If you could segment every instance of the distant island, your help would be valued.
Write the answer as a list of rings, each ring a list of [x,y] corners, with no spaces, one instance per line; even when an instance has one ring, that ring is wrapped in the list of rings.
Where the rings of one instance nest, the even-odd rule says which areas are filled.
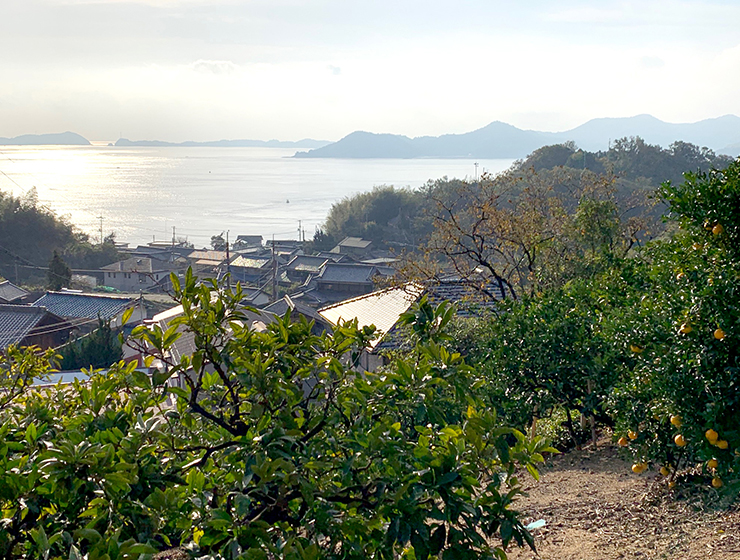
[[[735,157],[740,155],[740,117],[731,115],[685,124],[667,123],[649,115],[640,115],[627,118],[601,118],[591,120],[571,130],[554,133],[520,129],[508,124],[497,121],[477,130],[461,134],[449,134],[435,137],[427,136],[412,138],[403,135],[379,134],[361,131],[353,132],[336,142],[305,152],[297,152],[293,157],[300,158],[479,158],[483,159],[514,158],[523,158],[533,151],[546,145],[573,141],[581,148],[591,151],[606,151],[611,141],[619,138],[639,136],[649,143],[666,147],[671,143],[679,140],[711,148],[717,152]]]
[[[134,141],[122,138],[115,142],[114,146],[121,147],[227,147],[260,147],[283,148],[321,148],[332,142],[310,139],[304,139],[297,141],[287,141],[271,140],[267,141],[246,139],[228,140],[208,141],[204,142],[188,141],[178,143],[155,140],[140,140]]]
[[[0,137],[0,145],[91,145],[89,141],[80,135],[72,132],[68,132],[35,135],[31,134],[19,136],[12,138],[6,138]]]

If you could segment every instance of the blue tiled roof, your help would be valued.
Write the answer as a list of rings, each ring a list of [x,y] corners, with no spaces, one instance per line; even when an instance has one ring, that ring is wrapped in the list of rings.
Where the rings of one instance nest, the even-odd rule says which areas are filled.
[[[44,307],[52,313],[61,317],[95,319],[99,317],[105,320],[114,318],[135,302],[134,298],[117,297],[77,293],[57,292],[49,292],[32,304],[36,307]]]
[[[0,299],[9,302],[16,300],[28,295],[29,292],[17,286],[6,280],[7,281],[0,282]]]
[[[19,343],[31,332],[47,313],[45,309],[35,307],[18,305],[0,304],[0,349],[4,349],[11,344],[15,344]]]

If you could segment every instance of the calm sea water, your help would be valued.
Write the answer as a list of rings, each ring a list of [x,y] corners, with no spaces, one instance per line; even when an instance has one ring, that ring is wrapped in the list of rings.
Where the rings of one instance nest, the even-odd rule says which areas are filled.
[[[177,237],[186,238],[198,247],[209,245],[211,236],[229,229],[232,240],[240,234],[259,234],[267,238],[297,239],[300,221],[308,239],[324,220],[333,203],[345,197],[383,185],[419,187],[429,179],[474,177],[476,170],[472,159],[434,159],[412,160],[384,159],[358,160],[321,159],[290,159],[295,150],[264,148],[162,148],[112,147],[98,145],[85,147],[27,146],[0,146],[0,190],[20,196],[35,186],[40,201],[97,239],[100,235],[101,217],[104,236],[115,231],[118,240],[132,243],[171,240],[174,226]],[[478,171],[500,172],[509,167],[513,160],[478,160]]]

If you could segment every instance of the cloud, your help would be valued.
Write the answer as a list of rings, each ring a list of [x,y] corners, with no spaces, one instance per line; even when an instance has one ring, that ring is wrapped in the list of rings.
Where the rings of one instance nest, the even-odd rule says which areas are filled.
[[[189,65],[190,68],[198,72],[209,73],[220,75],[226,75],[234,73],[239,67],[231,61],[207,60],[201,60],[196,61]]]

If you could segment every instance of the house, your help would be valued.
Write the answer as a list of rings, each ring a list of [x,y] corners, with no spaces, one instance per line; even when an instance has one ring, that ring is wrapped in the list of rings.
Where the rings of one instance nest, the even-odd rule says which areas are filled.
[[[261,248],[263,245],[263,237],[260,235],[238,235],[232,247],[236,250],[240,249],[255,248]]]
[[[71,324],[84,332],[88,332],[97,328],[99,320],[110,321],[113,328],[121,326],[123,313],[130,308],[134,308],[129,323],[136,324],[146,318],[143,302],[138,298],[83,293],[69,290],[58,292],[48,292],[31,305],[35,307],[45,308],[51,313],[66,320]]]
[[[271,297],[266,292],[261,289],[243,286],[242,291],[244,297],[241,301],[242,305],[247,305],[253,307],[262,308],[271,301]]]
[[[181,359],[191,355],[196,350],[195,335],[186,325],[181,324],[177,326],[177,331],[180,335],[169,348],[164,358],[169,365],[179,364]],[[247,325],[250,329],[260,331],[264,330],[268,324],[277,320],[277,316],[273,313],[267,311],[245,308],[241,310],[243,317],[242,323]],[[181,304],[155,315],[152,319],[145,321],[146,324],[159,326],[163,332],[167,330],[174,319],[183,316],[183,308]],[[124,361],[136,361],[140,366],[144,366],[144,361],[149,353],[150,349],[136,342],[128,341],[124,347]],[[168,364],[153,364],[157,367],[164,368]],[[180,379],[176,384],[180,385],[184,382]],[[212,297],[218,297],[214,293]]]
[[[377,267],[370,265],[326,263],[319,274],[314,279],[317,290],[326,295],[327,299],[334,301],[340,301],[351,297],[365,294],[373,291],[375,278],[380,275]]]
[[[347,255],[358,258],[362,258],[367,256],[370,250],[372,243],[372,241],[356,237],[346,237],[336,245],[330,252]]]
[[[289,280],[294,283],[298,282],[303,283],[311,275],[318,275],[323,267],[330,261],[327,257],[303,255],[297,255],[290,260],[286,266],[286,274]]]
[[[0,282],[0,304],[14,303],[15,304],[26,304],[31,293],[19,287],[7,280]]]
[[[333,325],[357,319],[359,327],[374,325],[377,329],[378,337],[370,343],[369,349],[363,353],[360,364],[362,368],[368,371],[374,371],[380,366],[384,364],[384,358],[375,350],[387,334],[393,331],[402,313],[408,310],[420,297],[424,291],[424,287],[418,284],[410,283],[403,286],[381,290],[353,298],[319,309],[319,314]]]
[[[220,273],[225,272],[225,267],[227,256],[226,251],[204,250],[193,250],[186,257],[195,275],[201,277],[216,277]]]
[[[379,335],[370,345],[369,349],[362,355],[361,366],[368,371],[373,371],[385,363],[383,352],[399,349],[404,338],[397,326],[400,316],[425,295],[434,306],[445,300],[455,303],[457,316],[468,317],[492,310],[503,297],[496,285],[490,284],[482,287],[458,278],[449,278],[424,284],[409,283],[402,286],[380,290],[318,309],[319,314],[334,325],[357,318],[359,327],[373,325],[377,328]]]
[[[54,348],[62,345],[69,339],[70,333],[74,328],[71,323],[41,307],[26,305],[0,304],[0,350],[5,350],[9,345],[26,346],[37,346],[43,349]]]
[[[228,267],[231,272],[233,282],[239,282],[261,284],[265,282],[272,272],[272,259],[269,257],[256,257],[239,255],[232,260]]]
[[[104,285],[112,287],[122,292],[157,291],[163,291],[169,284],[170,271],[165,268],[162,263],[149,258],[132,257],[100,268],[104,274]]]
[[[284,297],[264,307],[263,310],[271,312],[280,317],[290,312],[291,321],[297,321],[304,317],[309,322],[313,322],[312,333],[316,335],[320,335],[324,332],[331,332],[333,327],[332,323],[325,318],[313,308],[309,306],[294,300],[287,295]]]

